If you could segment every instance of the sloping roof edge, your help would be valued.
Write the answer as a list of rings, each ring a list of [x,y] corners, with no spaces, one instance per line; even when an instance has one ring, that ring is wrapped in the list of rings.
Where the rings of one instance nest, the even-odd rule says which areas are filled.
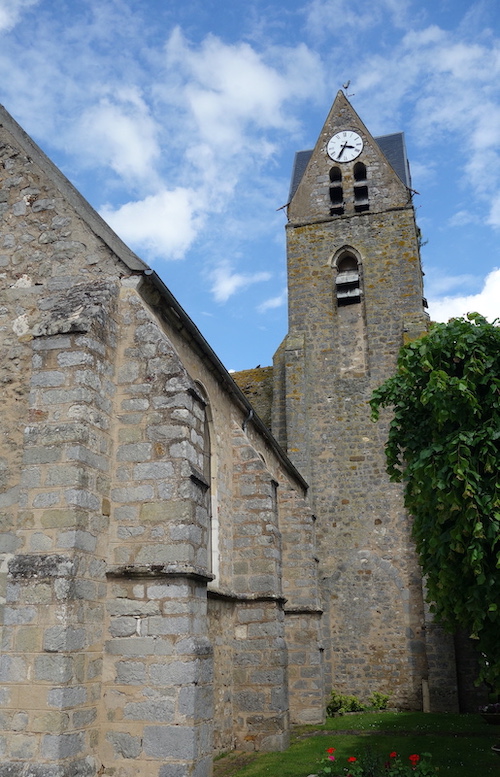
[[[161,311],[173,326],[186,340],[190,341],[210,364],[219,381],[247,415],[247,422],[251,422],[258,431],[265,439],[285,468],[307,492],[308,485],[266,426],[256,414],[250,402],[231,377],[227,370],[186,312],[158,275],[125,244],[68,179],[13,118],[4,107],[0,104],[0,125],[12,134],[27,154],[54,183],[78,214],[93,231],[132,272],[142,274],[146,282],[150,282],[160,294],[162,302]]]
[[[290,460],[275,438],[256,413],[251,403],[236,383],[195,324],[162,280],[154,270],[148,268],[143,274],[160,294],[162,300],[165,304],[165,308],[162,307],[162,313],[167,316],[170,324],[189,342],[196,348],[204,359],[205,366],[209,366],[217,376],[219,381],[246,414],[246,423],[252,423],[257,430],[265,439],[285,468],[298,482],[304,490],[308,491],[308,484]]]
[[[141,271],[148,269],[148,265],[139,258],[117,235],[59,169],[12,117],[2,104],[0,106],[0,126],[4,126],[16,139],[19,144],[25,149],[26,153],[43,171],[54,183],[79,215],[89,226],[132,271]]]

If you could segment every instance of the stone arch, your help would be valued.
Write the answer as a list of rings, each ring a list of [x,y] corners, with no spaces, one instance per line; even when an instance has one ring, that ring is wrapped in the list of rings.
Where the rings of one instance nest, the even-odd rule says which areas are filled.
[[[335,277],[335,285],[337,306],[340,307],[361,302],[362,297],[361,276],[361,268],[360,253],[350,246],[345,245],[335,253],[332,259],[332,266],[337,271]]]

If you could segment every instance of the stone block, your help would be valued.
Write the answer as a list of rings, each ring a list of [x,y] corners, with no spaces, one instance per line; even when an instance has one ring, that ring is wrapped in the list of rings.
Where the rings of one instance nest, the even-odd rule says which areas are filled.
[[[192,686],[182,687],[179,691],[178,709],[179,714],[187,718],[199,720],[212,720],[214,713],[214,707],[213,690],[211,686],[196,686]]]
[[[22,539],[12,532],[0,532],[0,552],[5,553],[14,553],[23,543]]]
[[[51,507],[59,502],[60,498],[60,492],[42,492],[37,494],[36,494],[32,502],[33,508],[44,508]]]
[[[2,763],[0,763],[0,777],[24,777],[24,765],[21,761],[13,762],[9,762],[5,761]]]
[[[84,748],[84,735],[82,731],[75,733],[71,733],[54,735],[50,734],[43,736],[41,750],[42,757],[51,760],[55,760],[73,757],[81,753]]]
[[[54,371],[39,372],[34,374],[31,379],[31,385],[37,387],[55,387],[64,385],[66,376],[64,372],[54,370]]]
[[[68,627],[64,626],[53,626],[45,630],[43,642],[43,647],[46,652],[59,652],[64,651],[71,652],[80,650],[84,647],[86,639],[85,629],[81,628]]]
[[[196,660],[183,662],[176,660],[166,663],[152,664],[149,668],[149,674],[152,684],[156,686],[175,687],[197,682],[200,680],[201,672],[201,666],[200,661]]]
[[[183,500],[172,500],[165,503],[157,503],[142,505],[140,513],[140,520],[151,521],[161,520],[165,522],[170,522],[172,521],[189,523],[193,517],[193,506],[191,501]]]
[[[97,544],[97,538],[92,534],[86,531],[76,530],[74,531],[59,532],[57,538],[57,543],[58,547],[66,549],[76,549],[88,552],[94,552]]]
[[[201,657],[207,657],[213,655],[213,649],[211,641],[207,636],[200,635],[198,636],[191,636],[176,641],[175,646],[175,652],[178,656],[183,655],[193,655]]]
[[[123,713],[125,719],[152,722],[173,722],[175,717],[175,705],[174,700],[170,699],[157,700],[142,702],[133,702],[125,704]]]
[[[50,468],[47,473],[45,480],[46,487],[55,486],[83,486],[87,485],[88,475],[85,469],[81,467],[66,465],[59,466]],[[33,505],[35,507],[45,505],[37,505],[34,500]]]
[[[148,618],[145,624],[148,635],[181,635],[189,633],[191,629],[191,618],[182,616],[172,617],[170,613],[168,616],[155,616]]]
[[[23,625],[31,623],[37,617],[37,610],[35,607],[23,606],[11,607],[7,606],[4,609],[4,621],[5,625]]]
[[[121,407],[124,412],[133,411],[144,411],[148,410],[149,406],[149,401],[145,398],[136,397],[131,399],[124,399],[121,404]]]
[[[82,351],[63,351],[57,355],[57,362],[60,367],[71,367],[86,364],[94,364],[94,356],[88,352]]]
[[[166,583],[162,584],[154,583],[147,586],[147,599],[180,599],[190,597],[192,594],[192,590],[190,586],[176,581]]]
[[[140,565],[159,565],[168,564],[173,562],[182,563],[193,563],[194,559],[194,551],[191,545],[181,544],[174,545],[162,544],[143,544],[135,555],[135,562]]]
[[[9,737],[9,748],[11,757],[22,760],[26,762],[32,759],[36,752],[37,746],[37,739],[32,735],[12,733]]]
[[[186,764],[171,763],[162,765],[158,773],[158,777],[187,777],[192,774],[191,770],[190,765]],[[201,777],[205,777],[205,775],[210,773],[211,763],[208,770],[201,773]],[[2,777],[1,773],[0,777]]]
[[[33,717],[32,727],[32,731],[38,733],[62,733],[67,730],[69,723],[69,715],[65,713],[53,711],[40,713]]]
[[[27,668],[25,660],[18,656],[12,656],[5,654],[0,656],[0,682],[6,683],[21,682],[25,682],[27,675]]]
[[[127,637],[132,635],[138,633],[138,618],[130,617],[125,616],[120,618],[112,618],[110,625],[110,634],[114,637]]]
[[[121,732],[111,731],[106,734],[106,738],[113,746],[114,751],[117,756],[127,759],[138,758],[141,752],[141,738],[133,736],[125,732]]]
[[[116,598],[107,602],[106,607],[110,616],[145,616],[156,615],[160,613],[160,606],[158,602],[154,601],[144,601],[125,598]]]
[[[196,742],[195,729],[191,727],[171,726],[145,726],[143,736],[143,747],[145,755],[152,758],[175,760],[190,760],[196,757]]]
[[[144,502],[152,500],[154,497],[154,489],[152,485],[139,485],[141,486],[136,486],[117,488],[111,489],[111,499],[116,502],[121,502],[125,503],[130,502]]]
[[[35,679],[45,681],[56,683],[67,682],[73,678],[74,668],[74,662],[72,657],[54,654],[55,655],[43,655],[35,657]]]
[[[30,627],[23,627],[16,629],[16,632],[14,640],[14,646],[17,651],[23,653],[29,653],[38,652],[40,648],[42,635],[41,630],[38,626],[34,626]]]
[[[137,443],[123,444],[118,447],[116,457],[118,461],[135,462],[143,462],[148,460],[151,458],[152,450],[152,444],[148,442],[141,442]]]
[[[33,551],[49,551],[52,547],[52,538],[48,535],[40,532],[36,532],[31,535],[29,543],[29,549]]]
[[[253,690],[238,691],[234,696],[234,701],[237,709],[242,712],[261,712],[265,707],[265,699],[264,694]]]
[[[44,510],[40,518],[40,523],[45,528],[64,528],[71,527],[76,528],[83,527],[87,520],[87,514],[80,510],[73,508],[56,508],[54,509]]]
[[[109,461],[105,456],[90,450],[86,447],[82,445],[74,445],[68,447],[66,455],[68,460],[69,461],[73,460],[81,462],[101,471],[107,472],[109,468]]]
[[[106,642],[106,651],[112,655],[129,656],[146,657],[155,654],[156,650],[159,645],[154,637],[130,637],[128,638],[116,638]]]
[[[100,511],[101,501],[95,494],[83,489],[69,489],[64,492],[65,501],[70,505],[76,505],[83,508],[94,511]]]
[[[116,684],[141,685],[146,684],[146,666],[143,662],[133,661],[118,661],[115,666],[116,672]]]
[[[133,470],[133,477],[137,480],[145,480],[149,479],[156,480],[160,480],[172,478],[174,474],[174,470],[173,465],[169,462],[165,462],[155,461],[136,464]]]
[[[29,721],[29,715],[25,712],[19,712],[13,715],[10,728],[14,731],[21,731],[25,730]],[[6,721],[2,728],[7,729],[7,723]]]

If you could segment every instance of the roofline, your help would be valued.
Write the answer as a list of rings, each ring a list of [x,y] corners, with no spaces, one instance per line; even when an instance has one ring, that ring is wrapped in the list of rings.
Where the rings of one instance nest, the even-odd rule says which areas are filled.
[[[134,271],[142,271],[148,268],[147,264],[136,255],[118,236],[69,180],[14,119],[8,112],[3,105],[0,105],[0,125],[6,128],[24,148],[28,157],[40,167],[54,182],[57,187],[62,190],[67,200],[81,217],[90,227],[129,268]]]
[[[203,358],[205,365],[214,373],[227,391],[246,414],[247,422],[251,422],[257,430],[265,439],[287,471],[296,479],[306,492],[309,488],[308,484],[285,453],[275,438],[256,413],[254,407],[233,379],[225,367],[192,320],[157,273],[149,267],[143,273],[144,278],[151,283],[160,294],[168,310],[161,308],[162,313],[167,315],[170,323],[181,335],[184,339],[193,343]]]
[[[245,413],[247,418],[265,439],[287,471],[292,475],[306,492],[309,485],[292,463],[272,434],[256,414],[252,405],[231,377],[229,373],[189,316],[159,276],[125,244],[69,180],[14,119],[2,105],[0,105],[0,125],[13,135],[25,151],[27,155],[54,183],[78,214],[92,230],[133,273],[139,273],[157,289],[167,309],[161,308],[161,311],[178,332],[189,342],[193,343],[219,381]]]

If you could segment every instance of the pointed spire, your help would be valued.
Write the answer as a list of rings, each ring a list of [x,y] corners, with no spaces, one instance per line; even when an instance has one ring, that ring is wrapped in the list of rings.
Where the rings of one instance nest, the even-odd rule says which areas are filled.
[[[288,213],[289,220],[293,222],[304,222],[382,209],[407,206],[409,202],[408,188],[396,173],[374,138],[350,103],[343,91],[339,90],[313,150],[309,152],[299,152],[296,157]],[[403,140],[401,140],[404,157],[403,168],[406,163]],[[364,196],[369,189],[369,202]],[[361,207],[361,199],[367,202]]]

